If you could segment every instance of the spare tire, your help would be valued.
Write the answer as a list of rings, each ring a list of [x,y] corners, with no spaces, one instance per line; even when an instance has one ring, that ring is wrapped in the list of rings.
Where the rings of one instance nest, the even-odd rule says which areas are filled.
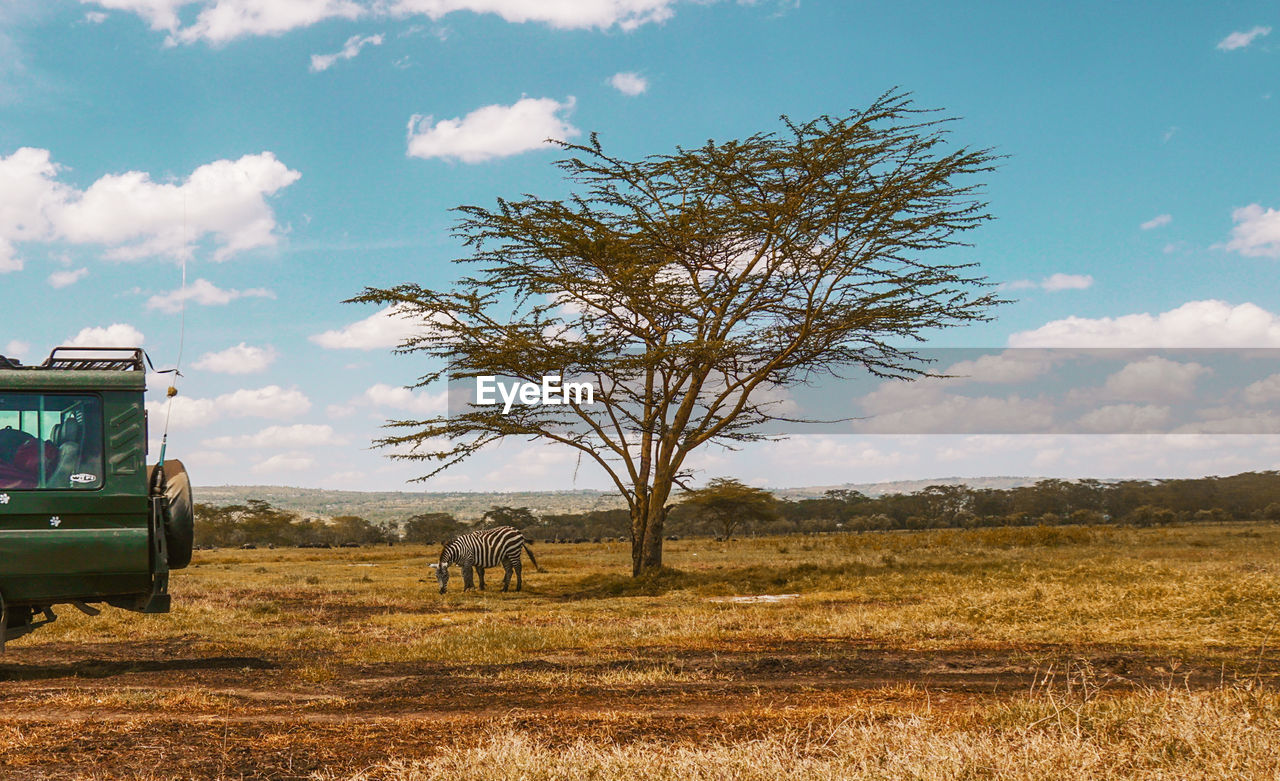
[[[165,461],[163,465],[163,481],[158,487],[154,478],[155,465],[149,465],[147,474],[149,490],[162,492],[167,501],[164,522],[164,527],[169,569],[182,569],[189,565],[192,557],[194,534],[194,512],[190,480],[182,462],[175,459]]]

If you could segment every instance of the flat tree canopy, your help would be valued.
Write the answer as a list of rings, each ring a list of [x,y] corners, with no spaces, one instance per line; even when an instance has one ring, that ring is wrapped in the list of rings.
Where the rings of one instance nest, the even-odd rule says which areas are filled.
[[[424,328],[397,351],[425,354],[441,368],[421,376],[418,385],[492,375],[538,383],[545,374],[591,381],[595,404],[478,406],[423,420],[395,420],[379,445],[395,447],[394,458],[435,460],[432,476],[501,438],[518,437],[562,443],[605,470],[630,507],[633,575],[662,566],[663,527],[674,485],[684,485],[688,454],[712,442],[728,445],[763,438],[758,427],[767,421],[800,417],[778,399],[785,387],[856,369],[890,377],[916,377],[926,372],[909,348],[925,331],[983,320],[997,300],[968,264],[929,262],[930,251],[964,244],[959,236],[990,218],[978,197],[979,175],[991,171],[995,157],[987,149],[949,148],[944,117],[915,107],[907,95],[890,91],[864,110],[797,123],[783,117],[783,130],[630,161],[609,155],[594,135],[587,145],[559,143],[569,156],[558,163],[576,192],[568,199],[499,200],[495,207],[463,206],[455,234],[472,253],[460,261],[473,269],[447,291],[406,284],[388,289],[369,288],[351,301],[393,304],[399,316],[420,320]]]

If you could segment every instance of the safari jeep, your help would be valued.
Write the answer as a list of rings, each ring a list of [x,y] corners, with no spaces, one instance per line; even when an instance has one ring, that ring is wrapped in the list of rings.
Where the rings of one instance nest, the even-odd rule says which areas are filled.
[[[157,467],[146,467],[147,433],[144,355],[140,349],[59,347],[40,365],[26,366],[0,355],[0,645],[57,619],[52,606],[68,603],[93,616],[100,612],[95,603],[146,613],[169,612],[168,573],[190,563],[193,537],[190,484],[180,461],[169,460]]]

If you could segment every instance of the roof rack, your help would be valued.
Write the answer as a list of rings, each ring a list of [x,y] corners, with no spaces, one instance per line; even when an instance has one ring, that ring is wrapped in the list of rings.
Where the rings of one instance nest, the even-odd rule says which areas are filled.
[[[54,349],[46,360],[38,367],[19,367],[64,370],[127,371],[145,372],[144,355],[142,348],[86,347],[68,347],[62,346]]]
[[[2,355],[0,355],[0,368],[11,369],[16,369],[23,368],[20,362]]]

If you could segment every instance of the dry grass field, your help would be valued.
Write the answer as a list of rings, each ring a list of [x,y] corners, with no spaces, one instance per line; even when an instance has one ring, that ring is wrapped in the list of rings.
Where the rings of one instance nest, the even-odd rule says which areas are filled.
[[[629,556],[623,543],[534,546],[545,573],[526,565],[526,591],[502,594],[491,571],[488,592],[439,594],[427,564],[439,550],[413,546],[328,550],[205,551],[173,579],[174,613],[145,617],[109,609],[95,619],[64,609],[57,624],[11,644],[0,662],[0,779],[466,779],[1278,778],[1280,769],[1280,525],[1242,524],[1150,529],[1064,527],[749,539],[724,544],[702,539],[668,542],[669,573],[639,582],[623,576]],[[797,594],[778,602],[733,602],[729,596]]]

